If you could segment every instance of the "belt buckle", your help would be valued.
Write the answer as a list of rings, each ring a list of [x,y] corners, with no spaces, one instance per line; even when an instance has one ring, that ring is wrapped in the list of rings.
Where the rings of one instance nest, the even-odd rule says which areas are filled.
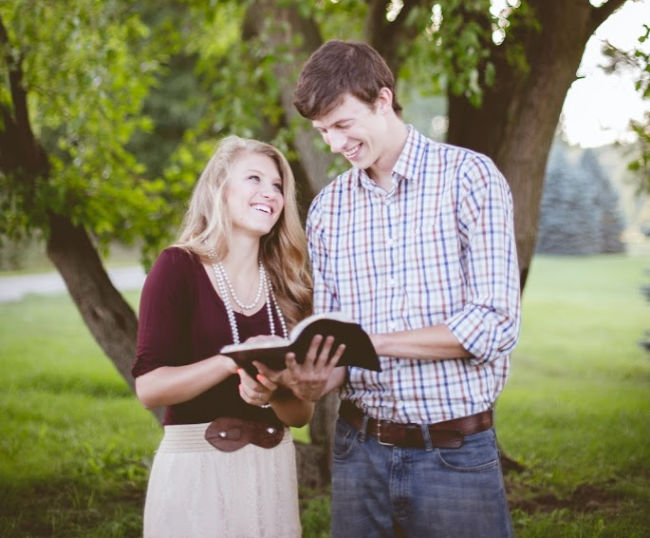
[[[381,420],[381,419],[377,421],[377,441],[380,445],[393,447],[395,443],[393,443],[382,441],[382,431],[381,427],[383,422],[389,422],[391,421]]]

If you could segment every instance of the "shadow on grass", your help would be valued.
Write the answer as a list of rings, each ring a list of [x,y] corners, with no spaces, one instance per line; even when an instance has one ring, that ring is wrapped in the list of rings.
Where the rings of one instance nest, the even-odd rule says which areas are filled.
[[[108,487],[99,481],[95,484],[79,482],[69,479],[63,479],[46,483],[28,484],[9,488],[5,486],[0,487],[0,497],[4,500],[0,505],[0,537],[35,537],[39,536],[58,537],[141,537],[142,509],[144,503],[145,485],[132,483],[116,484]]]
[[[578,512],[616,512],[620,504],[624,501],[624,497],[617,491],[610,489],[615,483],[611,481],[607,484],[602,485],[584,484],[578,485],[568,497],[561,497],[540,486],[518,483],[506,479],[506,485],[511,509],[518,509],[528,513],[543,512],[551,512],[555,510],[566,509]]]
[[[622,476],[599,483],[580,483],[572,491],[565,495],[552,491],[548,484],[534,484],[530,476],[509,474],[505,476],[506,489],[516,536],[533,537],[560,536],[573,537],[596,536],[627,537],[646,537],[650,524],[650,515],[643,507],[647,505],[649,476]]]

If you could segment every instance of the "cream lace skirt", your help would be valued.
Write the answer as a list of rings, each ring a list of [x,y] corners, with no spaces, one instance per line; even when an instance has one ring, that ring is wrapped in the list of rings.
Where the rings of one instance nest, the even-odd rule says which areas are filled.
[[[231,453],[218,451],[202,437],[208,424],[166,426],[163,438],[154,459],[148,486],[144,515],[144,538],[200,538],[207,537],[242,538],[300,538],[301,532],[299,517],[295,452],[290,431],[287,427],[282,443],[268,450],[251,444]]]

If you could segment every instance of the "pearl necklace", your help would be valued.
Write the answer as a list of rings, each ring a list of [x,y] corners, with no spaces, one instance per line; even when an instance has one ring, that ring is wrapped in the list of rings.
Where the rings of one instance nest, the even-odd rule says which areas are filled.
[[[236,304],[243,310],[252,310],[258,303],[262,295],[265,278],[265,272],[261,261],[259,264],[259,271],[258,288],[255,296],[253,300],[250,304],[244,304],[237,296],[233,285],[229,278],[224,266],[220,262],[212,265],[215,272],[220,271],[222,279],[226,284],[231,296]]]
[[[227,285],[222,272],[220,269],[221,264],[213,263],[212,267],[217,283],[218,292],[224,302],[234,344],[238,344],[241,342],[237,324],[233,308],[230,302]],[[281,325],[282,335],[285,339],[289,337],[285,320],[266,275],[260,262],[262,270],[260,274],[260,279],[262,283],[262,287],[265,291],[266,299],[266,309],[269,322],[270,334],[275,336],[275,325],[272,313],[272,303],[275,308]]]

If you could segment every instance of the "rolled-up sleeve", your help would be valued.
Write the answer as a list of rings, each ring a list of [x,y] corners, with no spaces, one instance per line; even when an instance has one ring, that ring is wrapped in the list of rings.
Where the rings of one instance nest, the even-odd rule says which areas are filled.
[[[475,365],[494,360],[510,353],[518,341],[520,326],[520,283],[514,230],[512,197],[506,180],[491,161],[484,157],[476,157],[467,161],[460,169],[460,175],[457,213],[463,259],[463,267],[466,277],[468,296],[463,308],[446,320],[446,324],[459,341],[473,356],[469,361]]]

